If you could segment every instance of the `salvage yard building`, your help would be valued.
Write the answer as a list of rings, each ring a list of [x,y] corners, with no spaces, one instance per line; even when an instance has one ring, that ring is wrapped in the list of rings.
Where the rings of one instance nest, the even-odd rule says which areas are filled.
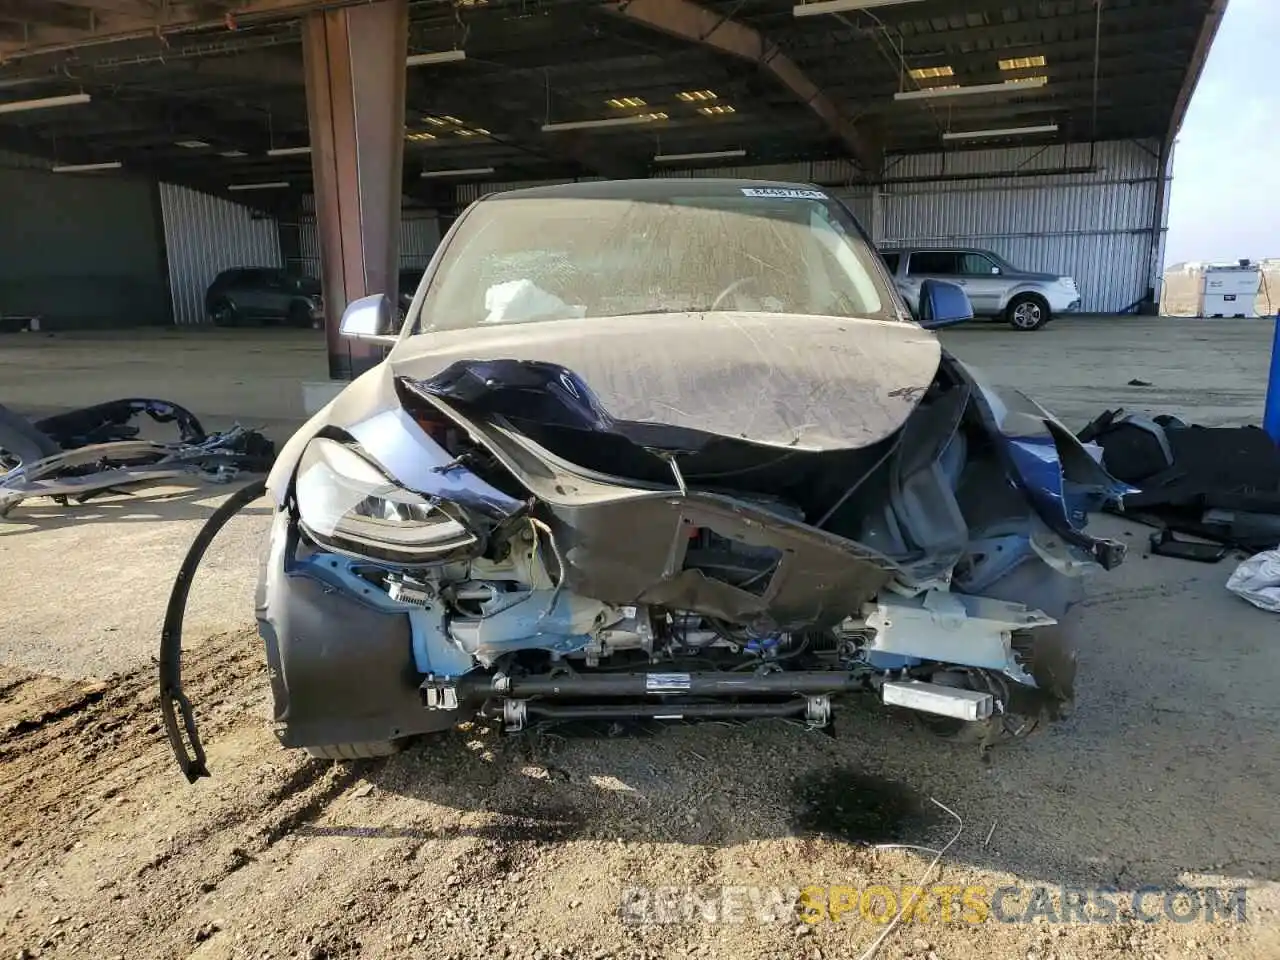
[[[312,0],[8,0],[0,15],[0,325],[64,326],[207,323],[204,290],[219,271],[233,266],[274,266],[324,279],[334,377],[351,372],[335,331],[343,302],[368,292],[387,292],[399,268],[423,268],[456,214],[481,194],[517,185],[593,178],[727,176],[812,182],[845,199],[879,244],[985,246],[1022,268],[1073,275],[1088,312],[1140,311],[1158,305],[1175,139],[1227,0],[825,0],[799,5],[783,0],[636,0],[617,4],[572,0],[386,0],[360,4]]]

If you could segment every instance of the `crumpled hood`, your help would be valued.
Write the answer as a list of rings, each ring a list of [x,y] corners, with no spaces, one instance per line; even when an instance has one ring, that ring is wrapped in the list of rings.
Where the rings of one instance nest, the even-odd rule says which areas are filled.
[[[614,419],[642,424],[661,424],[778,447],[815,451],[865,447],[893,433],[903,424],[931,382],[940,360],[940,347],[934,335],[910,323],[782,314],[717,312],[669,314],[514,323],[441,332],[411,338],[396,347],[389,361],[395,375],[420,381],[433,379],[459,361],[507,360],[551,363],[572,372]]]

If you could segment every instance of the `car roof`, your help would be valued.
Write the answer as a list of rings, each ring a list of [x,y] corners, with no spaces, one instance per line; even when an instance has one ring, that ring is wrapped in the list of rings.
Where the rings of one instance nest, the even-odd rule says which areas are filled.
[[[815,191],[826,197],[830,196],[825,189],[814,184],[780,181],[725,178],[657,178],[653,179],[617,180],[566,183],[518,189],[490,194],[483,199],[487,201],[514,199],[553,198],[579,198],[657,200],[694,195],[717,196],[740,195],[744,189],[769,189]]]
[[[994,251],[984,248],[967,245],[954,244],[953,245],[915,246],[884,246],[876,247],[881,254],[895,254],[921,252],[971,252],[997,256]]]

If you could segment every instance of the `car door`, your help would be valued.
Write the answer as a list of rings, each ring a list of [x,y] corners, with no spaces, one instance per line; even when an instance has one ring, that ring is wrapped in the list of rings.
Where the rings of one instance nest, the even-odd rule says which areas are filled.
[[[907,261],[905,273],[900,288],[904,296],[913,310],[918,310],[921,283],[928,278],[960,284],[958,255],[955,251],[941,250],[918,250],[905,254]]]
[[[997,315],[1004,305],[1004,294],[1009,282],[1000,266],[990,257],[979,251],[965,251],[958,255],[958,274],[956,282],[961,283],[969,297],[977,314],[988,315]]]
[[[264,309],[262,284],[259,271],[254,269],[237,270],[235,277],[228,285],[228,293],[235,305],[237,313],[244,318],[255,318],[261,315]]]
[[[295,286],[283,271],[273,270],[263,270],[261,274],[261,283],[263,308],[262,315],[276,319],[286,318],[295,292]]]

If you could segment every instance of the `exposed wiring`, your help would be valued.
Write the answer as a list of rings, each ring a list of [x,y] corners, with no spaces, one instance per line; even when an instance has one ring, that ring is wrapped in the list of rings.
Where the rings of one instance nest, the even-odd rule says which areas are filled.
[[[951,816],[957,823],[956,832],[942,848],[937,850],[913,845],[889,844],[880,844],[873,846],[875,850],[906,849],[935,853],[935,857],[914,885],[919,889],[924,889],[926,883],[946,853],[960,837],[963,832],[964,826],[962,818],[950,808],[930,796],[930,802]],[[871,960],[892,931],[897,928],[910,905],[906,897],[897,914],[865,952],[860,955],[858,960]]]
[[[540,619],[549,615],[555,607],[564,586],[567,567],[560,551],[552,529],[544,522],[538,519],[530,517],[529,521],[535,532],[535,545],[538,544],[537,535],[538,531],[544,533],[550,543],[552,551],[557,563],[557,581],[554,587],[546,609]]]
[[[870,469],[863,473],[859,477],[845,492],[822,516],[813,526],[818,529],[822,528],[826,523],[854,494],[870,476],[878,471],[898,448],[898,443],[896,442],[889,444],[886,450]]]

